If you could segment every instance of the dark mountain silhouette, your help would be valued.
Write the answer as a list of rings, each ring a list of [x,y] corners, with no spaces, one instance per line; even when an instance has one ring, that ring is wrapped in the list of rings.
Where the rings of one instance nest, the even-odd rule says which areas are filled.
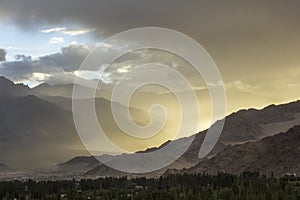
[[[219,172],[224,172],[237,174],[246,171],[259,172],[268,175],[274,174],[279,176],[288,173],[293,173],[300,174],[300,126],[295,126],[284,133],[280,133],[276,135],[267,137],[257,142],[248,142],[244,144],[234,145],[229,145],[221,152],[212,158],[200,162],[200,163],[189,169],[180,171],[182,173],[206,173],[215,174]]]
[[[51,85],[47,83],[44,83],[32,88],[32,91],[39,94],[41,98],[42,97],[47,97],[45,98],[52,97],[62,97],[71,99],[72,97],[74,84],[56,85]],[[96,96],[97,98],[101,98],[109,96],[106,91],[105,89],[104,91],[102,86],[101,94],[97,89]],[[94,92],[94,89],[91,88],[86,86],[78,85],[76,86],[86,91],[87,90]]]
[[[70,110],[72,100],[61,97],[52,97],[52,102],[45,100],[48,97],[39,98],[40,94],[21,84],[15,84],[2,76],[0,79],[0,147],[1,151],[0,158],[0,162],[4,162],[14,169],[21,170],[48,167],[79,155],[89,155],[79,138],[74,123],[73,116]],[[113,118],[110,109],[111,102],[101,98],[96,100],[97,114],[101,119],[101,123],[104,123],[103,127],[108,129],[112,134],[112,138],[116,130],[116,126],[113,122]],[[143,124],[142,120],[149,115],[145,112],[137,109],[131,108],[132,113],[137,116],[137,123]],[[118,104],[117,105],[120,110],[124,110],[128,108]]]
[[[33,92],[34,91],[44,96],[58,96],[68,98],[72,98],[73,86],[72,84],[64,85],[56,85],[54,86],[47,83],[43,83],[43,84],[36,86],[38,87],[33,88]]]
[[[51,169],[45,171],[50,172],[57,174],[61,174],[61,176],[73,175],[80,174],[84,173],[102,164],[96,159],[96,158],[88,156],[78,156],[80,157],[76,157],[64,163],[59,164],[54,167],[55,168],[49,168]]]
[[[106,177],[110,176],[115,177],[123,177],[127,175],[128,174],[111,168],[104,165],[99,165],[84,173],[84,176],[89,177],[96,177],[94,176],[102,177]]]
[[[34,94],[36,93],[26,86],[22,84],[15,84],[11,81],[2,76],[0,76],[0,92],[1,98],[15,97],[18,96],[24,96],[32,94]]]
[[[265,137],[274,135],[280,132],[285,132],[290,128],[296,125],[300,125],[300,101],[297,101],[289,103],[280,105],[274,105],[268,106],[263,109],[259,110],[256,109],[242,110],[232,114],[226,117],[225,124],[220,138],[217,144],[210,154],[211,156],[221,151],[228,145],[233,145],[243,143],[250,141],[256,141],[261,139]],[[202,132],[196,135],[194,142],[186,153],[187,157],[191,158],[198,154],[197,148],[199,150],[206,132]]]
[[[51,103],[34,96],[30,89],[23,85],[15,85],[10,81],[2,77],[0,80],[1,93],[0,94],[0,149],[1,149],[0,160],[13,168],[23,169],[44,167],[64,160],[79,154],[87,154],[82,145],[77,135],[71,113]]]

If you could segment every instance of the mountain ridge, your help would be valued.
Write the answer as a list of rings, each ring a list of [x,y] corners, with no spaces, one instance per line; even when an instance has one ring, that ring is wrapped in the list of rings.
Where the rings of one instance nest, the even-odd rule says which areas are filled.
[[[273,136],[269,136],[255,142],[248,142],[244,144],[234,145],[227,146],[224,150],[212,158],[200,162],[191,168],[179,171],[179,173],[203,173],[216,174],[220,172],[238,174],[244,171],[259,172],[269,176],[273,174],[277,176],[281,176],[287,173],[293,173],[300,174],[300,125],[290,128],[287,132],[279,133]]]
[[[210,159],[217,155],[229,146],[241,145],[243,143],[259,141],[266,137],[270,137],[279,133],[287,131],[290,128],[300,124],[300,101],[295,101],[286,104],[265,106],[267,107],[260,110],[256,109],[241,110],[226,117],[224,129],[222,134],[218,142],[208,157],[202,160],[198,158],[198,153],[206,133],[206,131],[203,131],[195,135],[195,139],[187,151],[183,155],[183,156],[169,166],[155,173],[162,174],[169,169],[173,169],[175,165],[175,170],[179,170],[183,168],[189,168],[196,165],[203,160]],[[96,166],[97,169],[90,169],[88,173],[90,177],[94,172],[96,177],[99,172],[102,176],[104,171],[108,171],[111,173],[108,169],[104,170],[105,167]],[[137,153],[141,153],[161,148],[168,143],[168,142],[159,147],[137,152]],[[182,138],[179,140],[171,141],[169,142],[177,142],[180,147],[180,140],[186,140]],[[270,126],[276,128],[270,130]],[[248,124],[248,119],[252,119]],[[287,126],[282,126],[283,122]],[[277,123],[281,127],[275,126]]]
[[[76,132],[70,109],[63,109],[65,106],[41,98],[40,94],[21,84],[15,84],[11,81],[3,77],[0,77],[0,134],[0,146],[4,153],[0,155],[0,161],[9,165],[9,166],[17,164],[9,162],[15,158],[21,159],[17,165],[23,164],[36,162],[39,165],[46,163],[50,166],[55,166],[53,171],[67,172],[72,174],[73,169],[77,174],[88,173],[89,175],[106,172],[105,167],[95,161],[94,157],[78,159],[72,162],[67,163],[63,162],[79,155],[89,155],[81,143]],[[295,101],[289,103],[277,105],[269,105],[262,109],[244,109],[231,114],[226,117],[224,128],[219,140],[214,148],[207,158],[213,158],[229,146],[239,145],[251,141],[258,141],[266,137],[275,135],[281,132],[285,132],[292,127],[300,124],[300,101]],[[198,158],[198,153],[205,137],[206,131],[202,131],[194,135],[195,138],[188,150],[184,153],[182,157],[169,166],[154,173],[162,174],[169,169],[173,169],[180,170],[184,168],[191,168],[203,160]],[[146,149],[135,153],[149,152],[158,149],[171,142],[180,148],[181,144],[188,138],[179,138],[181,139],[165,142],[161,146]],[[38,153],[39,154],[38,161],[34,156]],[[108,107],[106,103],[102,103],[103,107]],[[65,157],[56,158],[63,155]],[[107,119],[106,114],[103,118]],[[62,164],[55,165],[57,162]],[[97,114],[103,115],[103,112]]]
[[[19,84],[15,84],[11,81],[1,76],[0,81],[0,148],[2,152],[0,155],[0,162],[6,163],[14,169],[18,170],[22,169],[27,170],[36,169],[53,166],[54,164],[62,162],[78,155],[89,155],[78,136],[75,126],[72,112],[62,105],[58,105],[52,102],[46,100],[26,86]],[[97,114],[106,116],[103,123],[108,127],[112,127],[108,114],[110,106],[109,100],[100,100],[95,103],[98,105]],[[146,116],[145,112],[133,108],[132,112],[139,116]],[[118,105],[119,109],[125,110],[127,108]],[[142,121],[137,123],[143,124]]]

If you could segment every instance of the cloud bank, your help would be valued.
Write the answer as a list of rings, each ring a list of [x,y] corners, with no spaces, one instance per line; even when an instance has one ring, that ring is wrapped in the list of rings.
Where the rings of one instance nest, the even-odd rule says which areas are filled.
[[[56,84],[65,83],[71,83],[70,76],[76,77],[72,75],[73,71],[78,70],[82,62],[91,50],[90,46],[82,45],[70,45],[70,46],[62,48],[61,52],[41,57],[33,61],[30,56],[20,55],[15,56],[16,61],[5,62],[0,65],[0,74],[3,75],[16,82],[21,82],[27,80],[44,81],[43,79],[52,79],[57,80]],[[66,80],[62,79],[66,78]]]
[[[92,32],[94,30],[90,29],[70,29],[63,27],[64,28],[60,27],[56,27],[58,28],[53,28],[41,30],[40,32],[45,33],[62,33],[66,35],[75,36],[81,35]]]
[[[244,1],[238,0],[223,1],[219,0],[192,0],[187,3],[181,0],[154,0],[150,1],[142,0],[100,1],[88,0],[84,1],[78,0],[54,0],[50,1],[36,0],[1,0],[0,21],[7,21],[18,26],[27,31],[34,31],[41,30],[47,33],[57,32],[70,35],[84,33],[73,30],[67,30],[64,24],[75,24],[87,30],[91,30],[100,40],[118,32],[138,27],[151,26],[170,28],[187,34],[202,44],[214,60],[219,68],[226,83],[232,88],[242,89],[251,92],[257,92],[257,84],[262,87],[261,94],[266,96],[266,92],[270,92],[270,98],[280,95],[279,99],[285,98],[290,99],[300,97],[297,93],[300,84],[298,76],[292,80],[287,77],[293,77],[295,71],[299,71],[300,61],[299,57],[300,47],[300,28],[299,24],[300,14],[300,1],[290,0],[248,0]],[[31,77],[33,73],[39,73],[52,74],[51,77],[59,73],[70,76],[75,72],[79,62],[83,57],[72,57],[73,53],[69,54],[67,49],[56,54],[45,56],[35,61],[30,61],[7,62],[1,66],[0,73],[6,75],[14,80],[19,80]],[[291,90],[277,91],[278,85],[291,86]],[[117,71],[121,74],[131,67],[120,65]],[[117,79],[118,73],[112,73],[110,80]],[[280,77],[282,81],[278,83],[279,78],[274,77]]]
[[[150,1],[132,0],[113,1],[75,0],[54,0],[50,1],[34,0],[2,0],[0,10],[0,20],[7,20],[28,31],[44,26],[51,27],[44,32],[60,32],[71,35],[81,34],[88,30],[94,30],[93,33],[100,38],[107,37],[115,33],[137,27],[152,26],[166,27],[180,31],[192,37],[203,45],[215,60],[223,75],[228,81],[237,80],[242,76],[248,78],[258,75],[263,76],[273,71],[279,74],[283,67],[291,68],[299,65],[300,39],[299,13],[300,1],[288,0],[284,1],[278,0],[250,0],[246,1],[234,0],[223,1],[217,0],[192,0],[187,3],[181,0],[154,0]],[[64,28],[63,23],[79,24],[87,28],[80,30],[68,30]]]

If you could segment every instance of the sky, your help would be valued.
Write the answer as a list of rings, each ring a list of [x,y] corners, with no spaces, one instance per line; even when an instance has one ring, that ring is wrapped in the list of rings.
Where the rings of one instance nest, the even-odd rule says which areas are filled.
[[[186,2],[179,0],[154,0],[150,1],[142,0],[129,0],[115,1],[101,0],[97,1],[91,0],[54,0],[50,1],[40,0],[0,0],[0,74],[16,82],[27,84],[32,87],[45,82],[56,85],[72,83],[77,75],[80,64],[97,43],[114,34],[133,28],[149,26],[168,28],[179,31],[191,37],[197,41],[207,50],[218,66],[225,84],[227,95],[227,109],[228,113],[244,108],[254,107],[259,108],[272,103],[281,103],[299,99],[300,79],[300,28],[299,24],[300,14],[300,2],[296,0],[230,0],[226,1],[216,0],[193,0]],[[126,73],[126,65],[118,63],[116,70],[111,72],[103,81],[107,84],[113,84],[112,80],[118,78],[122,71]],[[164,62],[175,58],[168,56],[163,56]],[[135,60],[136,64],[141,57],[137,56]]]
[[[95,39],[89,36],[92,30],[88,29],[84,29],[74,28],[67,29],[63,27],[54,28],[40,27],[40,29],[33,30],[29,32],[28,31],[24,31],[17,26],[9,22],[3,21],[0,24],[0,29],[5,31],[1,31],[0,36],[4,40],[1,40],[1,47],[7,51],[6,57],[7,61],[11,61],[15,60],[15,55],[24,55],[31,56],[34,60],[43,55],[47,55],[53,53],[59,52],[62,47],[72,44],[87,43],[95,43]]]

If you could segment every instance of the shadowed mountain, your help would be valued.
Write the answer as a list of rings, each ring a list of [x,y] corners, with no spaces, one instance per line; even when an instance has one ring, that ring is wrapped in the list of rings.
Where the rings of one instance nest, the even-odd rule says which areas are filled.
[[[300,124],[300,101],[290,103],[276,106],[274,105],[269,106],[261,110],[252,109],[239,111],[228,116],[226,119],[225,125],[221,136],[217,144],[207,158],[203,159],[204,161],[217,155],[225,149],[234,147],[250,141],[258,141],[265,137],[272,136],[278,133],[287,131],[290,128],[296,125]],[[194,141],[187,151],[183,155],[183,156],[169,166],[151,174],[162,174],[169,169],[175,169],[179,170],[185,168],[189,168],[202,161],[198,157],[199,151],[206,133],[205,130],[195,135]],[[99,171],[99,165],[96,170],[90,169],[88,175],[91,176],[94,172],[94,176],[102,175],[106,170],[103,169]],[[181,144],[187,139],[183,138],[181,140],[170,141],[180,148]],[[148,151],[152,151],[156,148],[145,150]],[[169,140],[167,143],[162,145],[162,147],[170,142]],[[272,148],[277,148],[276,145]],[[289,140],[285,143],[288,144]]]
[[[74,84],[58,85],[51,85],[47,83],[44,83],[32,88],[33,93],[34,92],[40,94],[41,97],[47,97],[45,98],[52,97],[62,97],[71,99],[72,97]],[[103,90],[102,88],[101,93],[96,91],[96,97],[99,98],[107,97],[108,96],[106,90]],[[90,91],[91,93],[95,90],[91,88],[86,86],[78,85],[76,86],[85,91]]]
[[[57,86],[53,86],[47,83],[43,83],[33,88],[33,91],[35,91],[43,95],[48,96],[56,96],[67,97],[71,98],[72,97],[72,93],[73,85],[67,85]]]
[[[0,81],[0,146],[1,150],[0,161],[16,168],[24,169],[42,167],[46,167],[69,159],[78,155],[88,155],[81,143],[76,132],[71,111],[71,99],[62,97],[51,97],[43,96],[42,99],[35,96],[39,94],[22,85],[17,85],[6,79],[1,76]],[[300,124],[300,101],[290,103],[281,105],[272,105],[260,110],[252,109],[239,111],[228,116],[220,139],[208,158],[210,158],[224,150],[227,146],[242,144],[251,141],[257,141],[268,136],[272,136],[280,132],[285,132],[290,128],[296,125]],[[98,116],[106,132],[110,133],[109,138],[118,145],[124,145],[126,142],[126,147],[134,149],[147,149],[150,144],[143,144],[137,147],[131,144],[129,139],[121,136],[121,132],[113,121],[113,117],[110,111],[111,102],[102,98],[96,98],[96,108]],[[182,157],[169,166],[154,173],[162,174],[168,169],[178,169],[189,168],[195,165],[201,161],[198,157],[199,150],[203,142],[206,132],[206,130],[195,135],[195,138],[192,144]],[[88,173],[90,177],[94,172],[96,177],[99,170],[94,170],[103,165],[95,164],[94,158],[77,158],[74,162],[66,163],[56,166],[56,171],[72,173]],[[143,125],[149,122],[148,113],[138,109],[130,108],[131,113],[135,121]],[[174,152],[181,148],[182,144],[186,142],[187,138],[184,138],[168,142],[179,148],[174,150]],[[124,110],[128,108],[116,103],[120,110]],[[101,168],[101,177],[105,170]],[[155,147],[146,151],[154,151]],[[167,144],[161,144],[161,148]],[[155,141],[156,145],[160,141]],[[107,157],[114,157],[105,155]]]
[[[2,76],[0,76],[0,96],[1,98],[16,97],[21,96],[25,96],[33,94],[35,94],[36,93],[26,86],[22,84],[15,84],[11,81]]]
[[[42,84],[37,86],[32,89],[33,91],[38,93],[44,96],[53,97],[59,97],[72,98],[73,89],[73,85],[72,84],[66,85],[52,85],[45,83]],[[92,91],[92,89],[88,88],[82,86],[83,91],[84,90],[88,90],[87,89]]]
[[[26,96],[29,90],[25,87],[20,85],[14,85],[6,81],[4,83],[10,85],[7,90],[16,92],[8,95],[3,95],[2,91],[6,92],[2,89],[0,96],[0,147],[1,149],[0,160],[6,163],[13,168],[25,169],[42,167],[51,165],[76,155],[86,154],[86,153],[77,135],[71,113],[53,104],[32,95]]]
[[[283,175],[287,173],[293,173],[300,174],[300,126],[296,126],[290,129],[285,133],[280,133],[276,135],[267,137],[257,142],[248,142],[244,144],[236,145],[232,146],[232,145],[227,146],[224,150],[212,158],[203,161],[191,168],[186,170],[182,170],[181,173],[204,173],[215,174],[219,172],[224,172],[237,174],[244,171],[259,172],[268,175],[274,174],[275,175]]]
[[[112,102],[106,99],[102,98],[95,98],[95,100],[86,99],[82,100],[73,100],[76,101],[95,101],[95,103],[96,111],[100,111],[98,112],[98,116],[100,119],[102,113],[106,114],[110,113],[111,108],[112,104],[121,110],[127,109],[127,107],[122,105],[118,103]],[[49,97],[51,96],[43,96],[45,97],[41,97],[41,98],[54,104],[68,111],[72,112],[72,99],[58,96],[54,97],[55,96]],[[143,111],[143,110],[132,107],[129,107],[130,111],[135,121],[136,122],[141,125],[145,125],[145,123],[150,121],[150,119],[147,112]],[[107,120],[102,117],[106,122],[110,122]],[[104,116],[107,117],[108,119],[108,116]],[[111,127],[113,126],[112,124]]]
[[[15,169],[21,170],[41,168],[52,166],[56,163],[59,163],[78,155],[89,155],[79,138],[75,127],[72,112],[70,111],[72,100],[61,97],[51,97],[53,102],[48,101],[46,95],[41,99],[38,93],[23,85],[15,84],[9,80],[1,76],[0,81],[0,146],[1,152],[0,157],[0,161]],[[111,138],[117,137],[119,133],[110,110],[111,102],[104,99],[100,98],[96,100],[97,113],[101,121],[103,128],[109,132]],[[148,113],[138,109],[130,108],[132,114],[135,121],[143,126],[148,119]],[[115,103],[118,109],[122,111],[129,109],[119,104]]]
[[[127,175],[129,175],[128,174],[111,168],[104,165],[99,165],[94,168],[93,168],[85,173],[84,172],[84,176],[89,177],[96,177],[94,176],[101,177],[123,177]]]
[[[217,144],[210,154],[213,155],[221,151],[225,146],[230,145],[238,144],[250,141],[256,141],[261,139],[267,136],[271,136],[276,134],[280,132],[285,132],[290,128],[296,125],[300,125],[300,101],[296,101],[290,103],[279,105],[274,105],[268,106],[261,110],[254,109],[244,110],[239,111],[230,115],[226,117],[225,124],[221,135]],[[191,147],[187,152],[190,156],[198,154],[201,145],[205,134],[205,132],[202,132],[196,135],[194,142]]]
[[[68,175],[72,175],[81,174],[86,172],[102,164],[99,161],[93,157],[87,156],[79,156],[81,157],[76,157],[64,163],[59,164],[49,170],[46,171],[51,172],[58,174],[64,175],[64,176]]]

